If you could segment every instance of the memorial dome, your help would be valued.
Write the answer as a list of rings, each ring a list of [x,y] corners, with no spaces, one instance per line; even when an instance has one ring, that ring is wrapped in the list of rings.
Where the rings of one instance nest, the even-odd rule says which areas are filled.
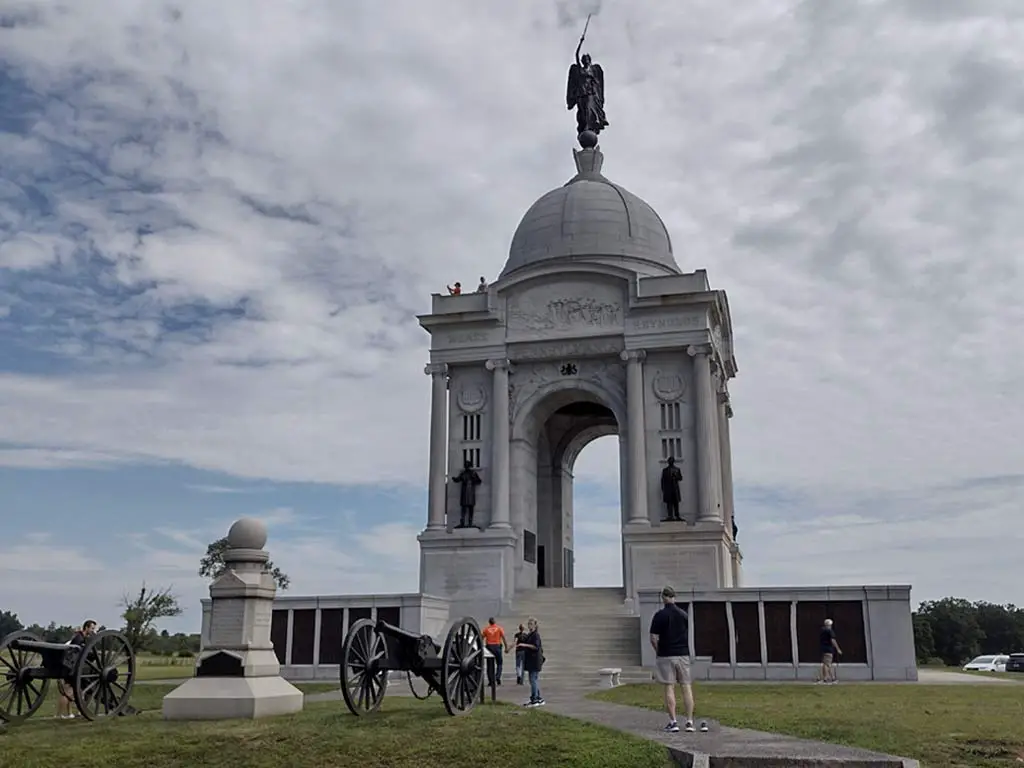
[[[574,151],[578,173],[564,185],[545,194],[528,209],[513,236],[509,256],[500,277],[504,277],[533,266],[560,261],[595,261],[625,267],[644,275],[680,274],[673,255],[670,236],[661,218],[653,208],[640,198],[604,177],[601,172],[603,156],[598,148]]]

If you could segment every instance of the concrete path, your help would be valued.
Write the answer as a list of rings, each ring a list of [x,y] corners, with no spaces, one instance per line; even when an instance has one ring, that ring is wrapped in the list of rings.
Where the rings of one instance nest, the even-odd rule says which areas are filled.
[[[1024,675],[1021,675],[1021,680],[993,676],[989,677],[947,670],[928,668],[922,668],[918,670],[919,684],[939,684],[943,685],[952,684],[983,685],[1019,685],[1024,684]]]

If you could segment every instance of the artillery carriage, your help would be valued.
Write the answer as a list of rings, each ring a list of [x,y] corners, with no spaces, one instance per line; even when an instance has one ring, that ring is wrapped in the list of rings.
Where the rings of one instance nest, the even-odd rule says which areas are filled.
[[[435,692],[439,694],[449,715],[460,716],[472,710],[478,698],[482,699],[484,687],[485,649],[481,631],[477,622],[471,618],[463,618],[452,626],[443,645],[439,646],[429,635],[413,633],[379,619],[375,623],[367,619],[358,620],[350,628],[344,641],[340,671],[342,693],[349,710],[356,715],[364,715],[378,710],[386,693],[390,671],[405,672],[412,692],[416,698],[425,699]],[[414,677],[426,683],[426,693],[418,692],[413,682]]]
[[[19,631],[9,634],[0,641],[0,721],[17,724],[32,716],[45,701],[51,679],[71,689],[77,709],[86,720],[123,714],[128,710],[135,674],[135,654],[127,639],[120,632],[105,630],[88,637],[83,645],[44,642],[31,632]]]

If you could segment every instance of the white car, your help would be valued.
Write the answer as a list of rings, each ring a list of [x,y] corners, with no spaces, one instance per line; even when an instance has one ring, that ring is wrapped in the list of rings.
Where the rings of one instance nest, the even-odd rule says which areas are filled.
[[[985,655],[976,657],[966,664],[962,669],[966,671],[1006,672],[1006,664],[1009,658],[1007,655]]]

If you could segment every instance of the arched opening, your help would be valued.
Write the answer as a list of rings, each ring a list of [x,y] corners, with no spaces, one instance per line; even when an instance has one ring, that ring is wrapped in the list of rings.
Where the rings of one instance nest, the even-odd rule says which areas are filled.
[[[619,442],[617,436],[605,435],[592,440],[583,447],[572,469],[573,479],[575,565],[574,587],[603,587],[622,586],[622,545],[621,530],[622,484],[619,469]]]
[[[518,577],[518,588],[548,587],[567,588],[577,586],[577,534],[587,548],[588,564],[583,572],[585,585],[622,585],[621,552],[621,504],[622,444],[620,433],[621,404],[604,392],[582,386],[561,386],[539,395],[513,427],[513,474],[519,487],[513,487],[513,499],[517,499],[520,507],[514,518],[522,522],[524,534],[524,564]],[[576,475],[578,458],[586,447],[599,441],[603,446],[593,454],[600,460],[605,482],[580,484],[581,495],[577,501]],[[577,529],[576,508],[585,512],[584,523]],[[592,518],[590,510],[600,506],[599,518]],[[614,531],[614,549],[607,546]],[[598,566],[597,558],[605,560]]]

